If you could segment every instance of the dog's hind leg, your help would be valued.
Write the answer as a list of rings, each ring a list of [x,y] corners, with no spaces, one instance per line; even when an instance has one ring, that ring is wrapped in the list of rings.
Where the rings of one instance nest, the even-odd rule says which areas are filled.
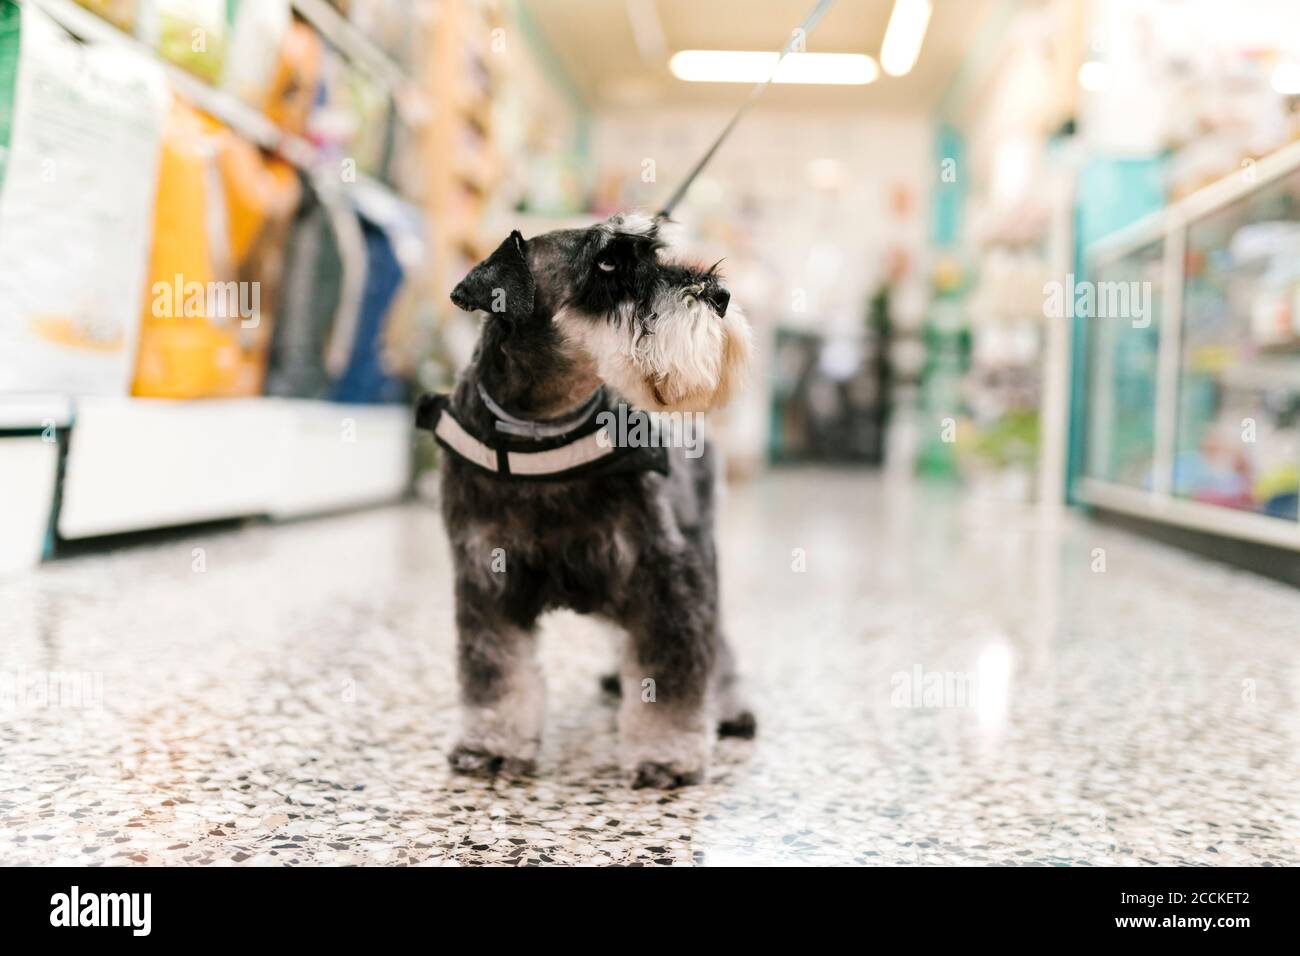
[[[714,700],[718,719],[717,730],[719,736],[752,739],[757,731],[756,717],[747,702],[736,670],[735,657],[726,639],[719,639],[718,660],[715,672]],[[600,676],[600,689],[615,699],[622,695],[621,677],[617,671]]]
[[[749,739],[755,737],[757,726],[756,718],[746,702],[737,672],[734,655],[728,642],[720,636],[718,644],[718,660],[715,672],[715,697],[717,704],[718,724],[717,728],[719,736]]]
[[[606,619],[602,621],[603,627],[607,630],[611,646],[615,651],[612,669],[600,675],[598,682],[599,687],[602,693],[613,700],[617,700],[622,695],[621,680],[621,662],[625,654],[628,637],[625,631],[615,622]]]
[[[499,609],[498,598],[479,592],[471,583],[462,579],[457,584],[458,665],[462,703],[462,735],[448,758],[454,771],[490,775],[498,772],[519,775],[533,773],[540,744],[545,705],[544,684],[536,652],[536,637],[531,621],[526,624],[510,621]]]

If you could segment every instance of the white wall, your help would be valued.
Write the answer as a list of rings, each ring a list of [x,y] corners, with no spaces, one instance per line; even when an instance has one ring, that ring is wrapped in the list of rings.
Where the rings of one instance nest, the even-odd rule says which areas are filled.
[[[702,251],[729,256],[723,270],[735,281],[737,267],[759,266],[764,275],[744,278],[746,307],[755,318],[797,326],[861,328],[867,297],[879,283],[887,251],[900,247],[918,254],[927,234],[929,193],[938,169],[932,156],[931,124],[925,116],[860,116],[836,112],[796,114],[766,112],[760,104],[742,121],[675,214],[690,235],[703,239]],[[598,114],[593,128],[593,161],[598,176],[623,178],[622,204],[657,209],[727,121],[729,113],[709,110],[644,110]],[[910,196],[910,211],[901,216],[893,207],[901,190]],[[641,182],[647,160],[654,162],[655,183]],[[833,179],[838,168],[840,184],[816,186],[812,178]],[[802,291],[807,310],[798,312],[797,292]]]

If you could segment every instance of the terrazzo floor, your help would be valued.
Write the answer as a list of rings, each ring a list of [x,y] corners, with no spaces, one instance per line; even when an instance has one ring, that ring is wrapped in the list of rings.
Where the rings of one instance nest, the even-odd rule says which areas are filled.
[[[630,789],[614,764],[614,709],[597,687],[613,656],[604,631],[573,615],[548,618],[542,639],[550,721],[537,779],[484,782],[451,775],[442,756],[456,729],[448,552],[434,509],[414,504],[291,524],[204,533],[59,561],[0,583],[0,864],[340,864],[1297,864],[1300,850],[1300,592],[1071,516],[1053,526],[1026,511],[846,471],[782,471],[731,490],[722,519],[724,606],[760,722],[756,741],[723,740],[705,784],[668,793]]]

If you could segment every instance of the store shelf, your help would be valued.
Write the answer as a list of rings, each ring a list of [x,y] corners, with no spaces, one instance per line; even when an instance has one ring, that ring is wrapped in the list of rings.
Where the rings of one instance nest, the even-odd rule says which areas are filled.
[[[280,401],[286,416],[286,443],[279,456],[280,466],[274,493],[267,508],[267,515],[280,520],[395,500],[406,492],[411,477],[412,423],[411,411],[404,406],[364,406],[302,401]]]
[[[73,413],[73,402],[68,396],[37,394],[0,394],[0,436],[5,432],[38,430],[50,427],[65,427],[70,423]]]
[[[1168,496],[1160,493],[1125,487],[1084,477],[1074,484],[1074,497],[1087,504],[1147,520],[1174,524],[1204,532],[1251,541],[1261,544],[1300,550],[1300,523],[1243,511]]]
[[[16,0],[39,8],[69,32],[86,40],[123,44],[162,66],[172,88],[189,102],[257,145],[276,154],[304,172],[318,173],[323,162],[316,148],[305,138],[282,129],[261,113],[228,92],[212,85],[158,56],[154,49],[71,0]],[[418,98],[414,81],[326,3],[309,0],[295,0],[292,6],[334,46],[385,84],[395,94],[401,91],[404,113],[408,113]],[[396,192],[386,184],[369,178],[374,187],[396,196]],[[329,178],[336,182],[338,178],[331,168]],[[417,108],[428,107],[421,100]]]
[[[71,0],[17,0],[21,3],[37,7],[71,33],[85,40],[122,44],[155,61],[163,68],[173,89],[197,107],[263,148],[274,152],[299,168],[310,169],[316,165],[316,150],[304,139],[289,133],[231,94],[207,83],[176,65],[161,59],[151,47]]]
[[[1183,227],[1191,221],[1219,209],[1300,168],[1300,140],[1252,163],[1248,168],[1232,173],[1149,215],[1089,245],[1085,252],[1086,257],[1094,264],[1112,261]]]
[[[402,67],[389,57],[367,37],[324,0],[292,0],[292,8],[328,42],[347,57],[352,62],[383,82],[393,92],[412,89],[416,84]]]
[[[95,398],[79,399],[69,442],[57,529],[61,537],[72,539],[248,516],[292,517],[393,500],[404,494],[410,479],[411,414],[405,406],[363,406],[263,397],[240,399],[189,401]]]
[[[449,0],[439,5],[431,30],[430,84],[438,91],[439,105],[423,132],[422,141],[425,155],[446,158],[429,170],[428,209],[438,225],[432,244],[430,283],[436,301],[442,303],[466,269],[484,254],[479,238],[480,221],[489,208],[493,190],[501,171],[497,155],[499,136],[494,115],[494,65],[509,57],[483,57],[479,51],[490,49],[492,31],[500,24],[496,2],[471,3],[467,0]],[[437,313],[441,329],[458,321],[446,306]]]

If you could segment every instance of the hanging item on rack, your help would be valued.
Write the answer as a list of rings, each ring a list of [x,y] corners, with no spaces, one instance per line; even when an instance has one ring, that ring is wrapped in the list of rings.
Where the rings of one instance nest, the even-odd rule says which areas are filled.
[[[157,198],[153,249],[134,394],[148,397],[193,398],[259,394],[263,385],[283,236],[298,200],[297,175],[281,161],[264,159],[256,148],[218,123],[176,99],[165,135]]]
[[[366,284],[358,323],[343,373],[331,391],[330,400],[352,403],[402,402],[406,397],[404,384],[384,365],[382,349],[384,322],[403,279],[403,273],[389,237],[379,225],[363,217],[361,226],[366,248]]]
[[[216,165],[217,148],[201,114],[177,98],[173,103],[163,141],[155,208],[153,242],[134,391],[139,397],[192,398],[223,392],[235,375],[237,355],[235,336],[213,313],[225,310],[207,294],[228,274],[226,224]]]
[[[76,0],[80,5],[96,13],[102,18],[128,33],[133,33],[138,9],[138,0]]]
[[[403,402],[407,397],[407,386],[389,343],[402,321],[399,307],[403,304],[401,291],[409,273],[419,268],[424,257],[424,246],[418,214],[386,193],[362,186],[350,192],[350,199],[357,209],[366,246],[366,282],[358,323],[350,342],[345,366],[331,394],[332,400],[351,403]]]
[[[268,119],[285,131],[300,135],[305,131],[320,82],[323,51],[321,40],[314,30],[302,22],[294,21],[290,26],[281,43],[269,90],[262,108]]]
[[[342,371],[358,321],[366,280],[366,253],[360,223],[336,187],[323,187],[306,178],[303,182],[303,198],[290,231],[279,319],[273,331],[266,391],[272,395],[307,398],[328,398],[334,377]],[[329,355],[335,355],[332,373]]]
[[[229,29],[227,0],[140,0],[136,29],[139,39],[157,51],[159,55],[210,83],[217,84],[223,73]]]
[[[269,92],[263,110],[267,118],[287,133],[302,134],[307,128],[307,119],[316,100],[316,92],[321,80],[321,60],[324,53],[320,36],[305,23],[293,21],[279,49],[279,55]]]
[[[280,59],[280,51],[293,21],[290,0],[243,0],[234,14],[230,45],[222,77],[222,86],[246,104],[260,110],[267,104]]]
[[[120,395],[128,391],[135,357],[142,288],[149,250],[150,214],[167,99],[165,79],[157,65],[120,45],[77,42],[34,4],[0,3],[0,145],[6,158],[0,171],[0,355],[0,390]]]
[[[288,232],[302,194],[297,172],[284,161],[264,156],[255,146],[221,129],[221,148],[218,159],[226,203],[231,263],[238,290],[255,290],[248,298],[252,316],[232,324],[239,342],[237,374],[228,394],[247,396],[263,392],[271,334],[275,324]]]
[[[346,59],[332,50],[326,49],[322,57],[321,80],[316,101],[310,117],[308,135],[327,163],[348,162],[352,171],[378,177],[384,175],[390,144],[389,119],[393,112],[391,100],[382,87],[367,74],[354,68]]]
[[[408,382],[414,382],[418,376],[420,360],[431,353],[436,337],[435,308],[425,269],[428,260],[430,240],[425,219],[419,210],[404,202],[393,204],[399,208],[398,214],[385,224],[404,274],[404,279],[394,299],[385,322],[381,346],[381,358],[384,366],[391,374]]]
[[[348,3],[336,3],[354,27],[397,64],[408,69],[419,62],[416,55],[421,41],[421,15],[409,0],[352,0]]]

